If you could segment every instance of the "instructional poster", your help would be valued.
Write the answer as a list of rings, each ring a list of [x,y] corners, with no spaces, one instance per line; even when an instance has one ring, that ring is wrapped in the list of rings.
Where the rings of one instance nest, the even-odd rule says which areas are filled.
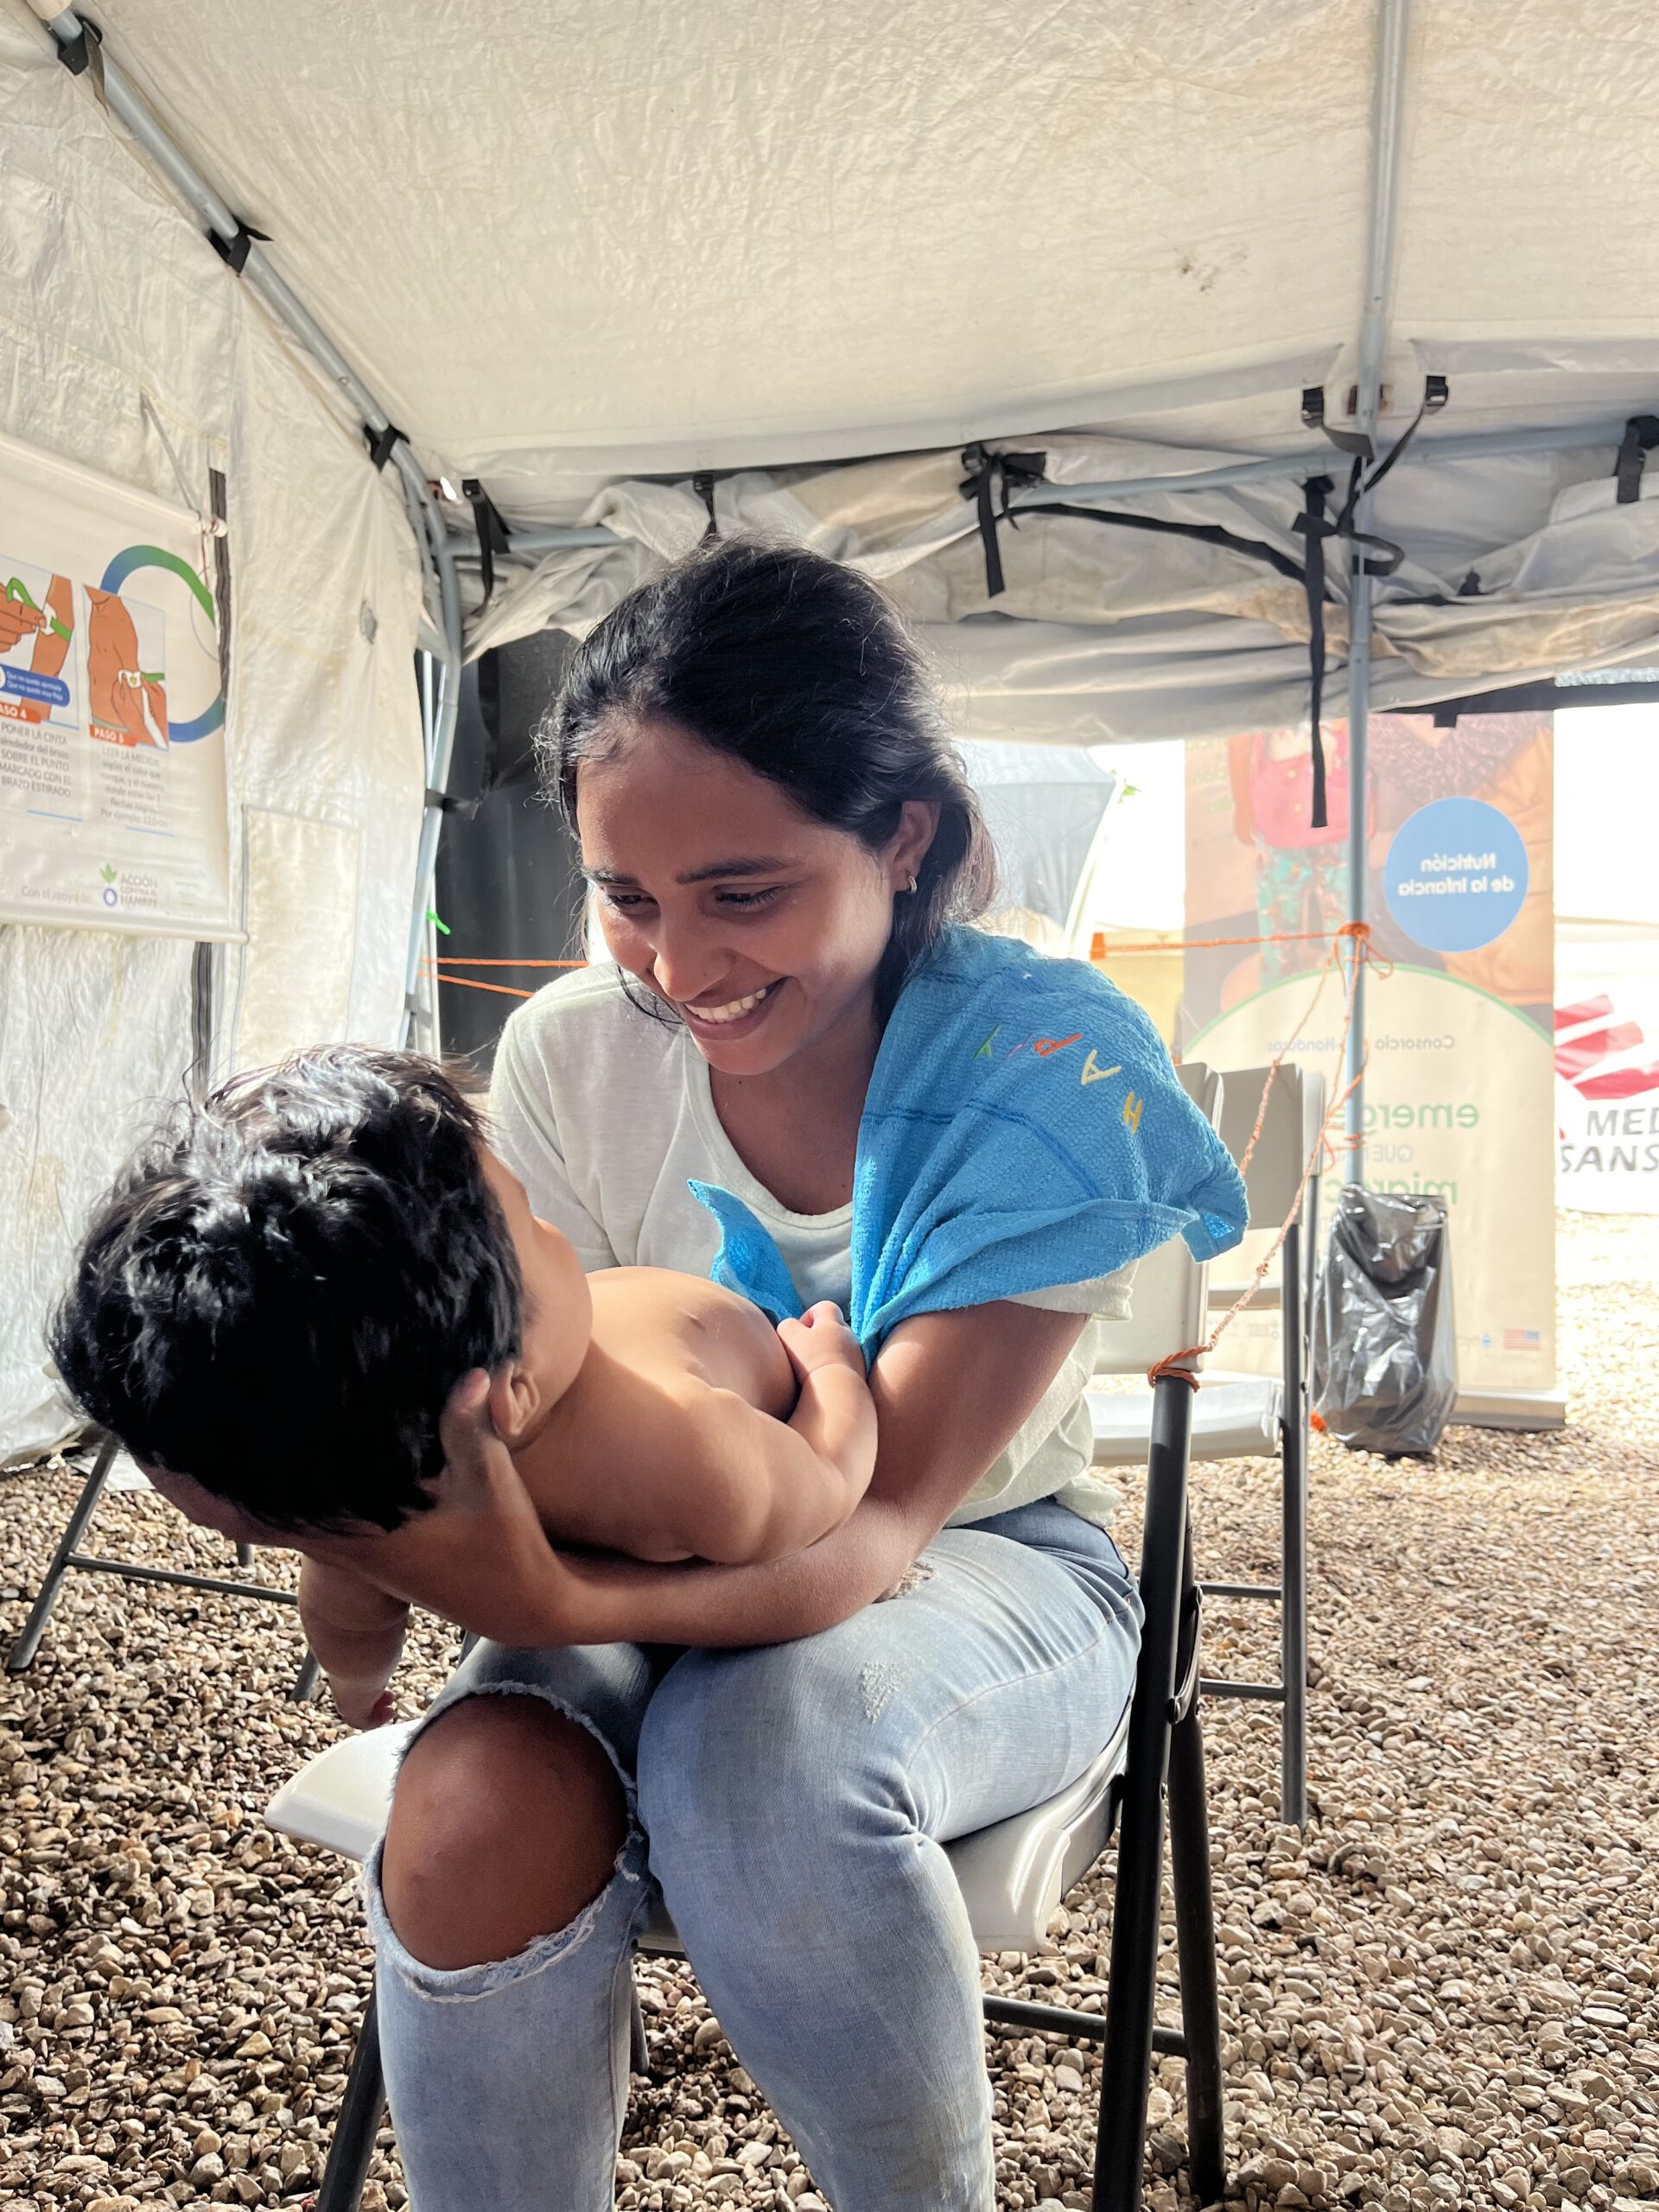
[[[210,543],[199,518],[76,466],[0,438],[0,919],[206,938],[239,936],[230,913],[229,833],[217,608],[207,576]]]
[[[1437,728],[1429,715],[1373,715],[1370,723],[1367,906],[1379,968],[1367,972],[1363,1179],[1373,1188],[1440,1193],[1449,1208],[1460,1387],[1474,1393],[1549,1389],[1555,1381],[1554,1243],[1555,1130],[1552,721],[1548,715],[1462,716],[1453,728]],[[1186,938],[1180,1040],[1185,1055],[1225,1070],[1263,1065],[1280,1052],[1323,1073],[1333,1099],[1341,1087],[1342,984],[1329,967],[1332,938],[1349,913],[1347,842],[1351,798],[1344,725],[1326,726],[1328,828],[1314,830],[1307,729],[1263,731],[1187,747]]]

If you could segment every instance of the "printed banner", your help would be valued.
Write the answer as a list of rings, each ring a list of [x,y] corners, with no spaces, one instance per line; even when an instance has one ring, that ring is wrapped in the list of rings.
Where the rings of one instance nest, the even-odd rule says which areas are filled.
[[[1476,1392],[1548,1389],[1554,1385],[1553,734],[1548,715],[1466,716],[1443,730],[1425,715],[1371,718],[1368,906],[1375,953],[1392,969],[1366,976],[1365,1180],[1372,1188],[1440,1192],[1449,1207],[1460,1387]],[[1259,732],[1187,748],[1186,935],[1179,1040],[1184,1055],[1226,1070],[1263,1065],[1282,1049],[1339,1091],[1343,987],[1328,965],[1332,938],[1348,915],[1346,840],[1351,799],[1345,726],[1326,733],[1328,828],[1312,829],[1312,779],[1306,728]],[[1244,1345],[1272,1325],[1244,1315],[1237,1326]]]
[[[1555,1049],[1559,1200],[1562,1205],[1597,1212],[1659,1214],[1659,928],[1628,923],[1564,922],[1558,926]]]
[[[227,795],[216,604],[206,577],[207,542],[197,518],[107,479],[0,437],[0,919],[207,938],[239,936],[231,917]]]

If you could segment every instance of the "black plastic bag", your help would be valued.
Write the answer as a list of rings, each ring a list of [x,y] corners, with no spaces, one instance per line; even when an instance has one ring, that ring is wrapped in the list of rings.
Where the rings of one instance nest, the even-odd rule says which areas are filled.
[[[1313,1379],[1314,1403],[1329,1432],[1351,1448],[1387,1454],[1423,1454],[1433,1451],[1452,1412],[1457,1393],[1455,1337],[1446,1205],[1439,1195],[1375,1192],[1348,1183],[1341,1187],[1316,1307]]]

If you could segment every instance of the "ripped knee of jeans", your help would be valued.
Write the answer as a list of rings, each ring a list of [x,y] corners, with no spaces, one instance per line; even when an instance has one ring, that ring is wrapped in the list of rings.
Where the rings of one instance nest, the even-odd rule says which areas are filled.
[[[566,1962],[597,1942],[603,1947],[631,1942],[654,1902],[654,1887],[647,1866],[647,1841],[639,1819],[636,1786],[618,1759],[615,1751],[588,1716],[534,1682],[503,1680],[474,1684],[459,1681],[439,1695],[403,1749],[398,1768],[432,1721],[475,1697],[516,1694],[537,1699],[588,1733],[604,1749],[623,1791],[626,1812],[624,1837],[604,1888],[564,1926],[537,1938],[507,1958],[454,1968],[433,1967],[415,1956],[397,1936],[385,1906],[381,1879],[385,1835],[377,1842],[364,1865],[362,1883],[365,1910],[378,1963],[414,1994],[428,2001],[461,2003],[488,1997]]]

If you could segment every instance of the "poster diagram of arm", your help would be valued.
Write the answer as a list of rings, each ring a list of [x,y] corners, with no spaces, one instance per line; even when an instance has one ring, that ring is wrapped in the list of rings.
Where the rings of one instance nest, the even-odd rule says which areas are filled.
[[[160,664],[146,667],[144,662],[161,663],[165,634],[164,621],[157,611],[97,588],[87,586],[87,676],[90,734],[95,738],[124,746],[166,748],[168,743],[164,672]]]
[[[74,594],[70,579],[0,557],[0,575],[5,578],[0,602],[0,717],[22,722],[74,721],[73,671],[70,660],[74,632]]]

